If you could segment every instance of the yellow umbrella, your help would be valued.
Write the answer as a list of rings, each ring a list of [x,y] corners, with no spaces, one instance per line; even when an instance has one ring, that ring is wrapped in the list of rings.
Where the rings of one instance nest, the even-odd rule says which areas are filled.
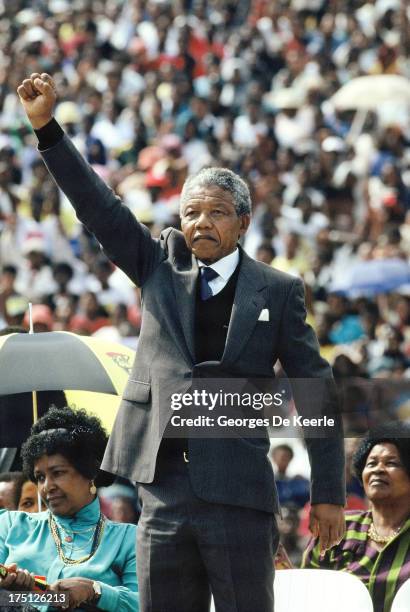
[[[16,438],[23,440],[28,435],[31,424],[37,418],[27,418],[27,402],[16,399],[28,392],[45,392],[65,390],[67,401],[74,406],[81,407],[101,417],[106,427],[111,429],[118,407],[121,394],[130,374],[135,354],[133,350],[120,344],[74,334],[67,332],[47,332],[34,334],[16,334],[0,337],[0,432],[3,446],[16,446]]]
[[[122,392],[126,385],[131,368],[135,355],[135,351],[125,346],[121,345],[114,346],[112,342],[98,340],[98,344],[93,347],[98,350],[99,357],[114,384],[117,391],[118,395],[110,395],[91,391],[77,390],[67,390],[65,392],[68,404],[72,407],[78,409],[82,408],[100,418],[105,428],[110,432],[112,428],[119,405],[120,405]]]
[[[65,391],[68,405],[75,409],[84,409],[88,412],[98,417],[108,432],[110,432],[112,428],[119,405],[121,400],[121,396],[107,395],[95,392],[81,391],[71,391]]]
[[[31,391],[66,389],[78,389],[113,394],[121,393],[131,371],[134,355],[134,350],[120,344],[66,332],[47,332],[34,334],[12,334],[0,337],[0,396]]]

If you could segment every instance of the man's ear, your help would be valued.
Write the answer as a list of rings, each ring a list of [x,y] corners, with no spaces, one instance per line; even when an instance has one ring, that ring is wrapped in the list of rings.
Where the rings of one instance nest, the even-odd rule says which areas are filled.
[[[244,214],[239,217],[240,221],[240,226],[238,238],[245,234],[249,226],[251,217],[250,214]]]

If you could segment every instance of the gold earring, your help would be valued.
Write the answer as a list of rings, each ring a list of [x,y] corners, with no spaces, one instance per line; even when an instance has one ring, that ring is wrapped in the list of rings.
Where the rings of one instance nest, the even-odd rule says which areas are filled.
[[[90,492],[91,495],[96,495],[97,491],[97,489],[94,483],[94,481],[91,481]]]

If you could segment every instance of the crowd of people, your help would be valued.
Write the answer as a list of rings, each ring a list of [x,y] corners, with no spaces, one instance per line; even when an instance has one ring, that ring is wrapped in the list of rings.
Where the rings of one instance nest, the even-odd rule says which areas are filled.
[[[309,316],[318,333],[324,356],[331,359],[337,376],[406,377],[408,373],[410,304],[408,294],[410,163],[408,115],[398,96],[390,105],[372,101],[361,119],[354,109],[340,111],[331,104],[332,97],[346,82],[362,75],[409,75],[409,9],[397,0],[358,0],[254,2],[115,0],[104,3],[89,0],[26,2],[22,0],[1,6],[0,163],[0,323],[10,325],[26,323],[27,300],[35,302],[34,321],[39,330],[62,329],[114,337],[135,346],[140,323],[138,296],[126,277],[112,266],[76,219],[37,156],[35,139],[17,102],[16,86],[28,73],[49,71],[55,77],[60,94],[56,117],[103,178],[108,181],[140,220],[157,236],[164,226],[178,225],[179,194],[186,176],[206,165],[223,165],[240,173],[250,185],[254,206],[253,221],[244,246],[250,255],[304,279],[309,295]],[[373,287],[362,290],[363,280],[373,276],[372,261],[379,271]]]

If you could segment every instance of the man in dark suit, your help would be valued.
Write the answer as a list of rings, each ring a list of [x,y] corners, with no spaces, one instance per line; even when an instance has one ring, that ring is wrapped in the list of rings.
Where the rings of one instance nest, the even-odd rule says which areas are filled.
[[[273,378],[273,366],[279,358],[288,376],[303,378],[330,378],[330,367],[319,355],[317,340],[305,320],[303,283],[249,258],[236,244],[249,226],[251,205],[247,184],[228,169],[206,169],[186,182],[181,197],[181,232],[170,228],[156,241],[84,161],[52,117],[56,96],[53,80],[47,74],[33,74],[17,91],[39,139],[39,148],[50,172],[72,203],[80,220],[94,233],[108,255],[142,290],[143,320],[134,367],[123,396],[103,465],[104,469],[129,478],[138,483],[142,507],[137,548],[142,612],[203,612],[209,609],[210,587],[218,612],[271,612],[273,608],[273,561],[278,539],[275,514],[278,508],[272,468],[267,458],[269,437],[249,439],[169,439],[163,435],[171,413],[171,395],[186,393],[195,378],[219,376]],[[343,537],[343,452],[341,438],[306,440],[312,468],[311,529],[321,537],[323,548],[328,548]]]

